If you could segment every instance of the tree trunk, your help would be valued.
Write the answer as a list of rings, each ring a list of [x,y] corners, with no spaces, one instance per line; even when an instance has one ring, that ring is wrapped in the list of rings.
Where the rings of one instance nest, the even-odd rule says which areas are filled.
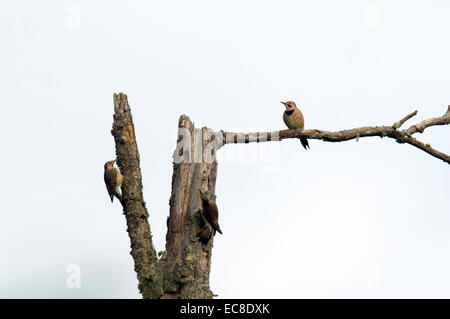
[[[168,220],[168,229],[166,237],[166,253],[167,263],[165,270],[164,298],[212,298],[212,293],[209,284],[209,279],[213,241],[214,235],[205,246],[199,241],[197,234],[202,224],[200,190],[214,193],[217,173],[217,163],[214,157],[209,160],[203,156],[206,148],[211,139],[205,140],[211,132],[208,128],[197,129],[187,116],[181,115],[179,122],[179,136],[174,154],[172,185],[172,191],[170,201],[170,216]],[[215,149],[211,151],[215,154]]]
[[[117,163],[123,176],[121,204],[126,218],[131,245],[131,253],[133,257],[141,294],[145,298],[212,298],[213,294],[209,285],[209,278],[214,235],[206,244],[201,243],[197,237],[197,233],[204,224],[201,214],[200,190],[214,193],[217,173],[217,163],[215,158],[216,142],[210,143],[217,135],[207,128],[197,129],[187,116],[181,115],[179,122],[179,136],[174,154],[172,185],[172,193],[170,199],[170,215],[167,221],[166,251],[161,253],[158,259],[153,245],[147,211],[142,192],[142,178],[139,165],[140,161],[130,107],[125,94],[114,94],[115,113],[112,132],[116,146]]]

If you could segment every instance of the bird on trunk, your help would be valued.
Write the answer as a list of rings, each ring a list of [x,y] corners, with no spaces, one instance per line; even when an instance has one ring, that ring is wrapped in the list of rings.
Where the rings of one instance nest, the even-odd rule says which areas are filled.
[[[286,125],[289,129],[299,129],[303,130],[304,128],[304,118],[302,113],[297,107],[294,101],[288,101],[286,102],[280,102],[285,106],[286,110],[283,114],[283,120]],[[299,137],[300,140],[302,145],[305,149],[308,149],[309,147],[308,141],[306,137]]]
[[[211,227],[213,229],[213,233],[215,236],[216,231],[222,234],[218,221],[218,209],[216,204],[214,200],[209,198],[207,194],[200,191],[200,196],[202,203],[202,215],[203,217]],[[197,234],[198,238],[199,236],[201,240],[205,245],[211,237],[211,231],[208,230],[208,226],[204,225]]]
[[[109,161],[104,164],[104,179],[108,193],[110,197],[112,203],[115,195],[119,200],[121,200],[121,196],[120,187],[121,186],[123,177],[122,176],[117,168],[113,166],[116,161],[117,160],[111,160],[113,161]]]

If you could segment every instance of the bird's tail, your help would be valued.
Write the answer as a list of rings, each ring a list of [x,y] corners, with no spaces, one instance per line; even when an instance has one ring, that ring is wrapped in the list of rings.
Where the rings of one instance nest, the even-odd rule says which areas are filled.
[[[122,194],[120,193],[115,193],[114,196],[111,197],[116,197],[122,204]]]
[[[299,138],[303,147],[307,150],[309,147],[310,149],[307,138],[305,137],[301,137]]]

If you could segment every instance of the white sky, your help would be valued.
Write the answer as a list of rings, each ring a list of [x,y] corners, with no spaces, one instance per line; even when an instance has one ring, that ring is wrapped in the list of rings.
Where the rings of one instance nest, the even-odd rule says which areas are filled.
[[[0,297],[113,298],[139,298],[124,216],[118,203],[110,203],[103,181],[103,162],[115,158],[111,132],[114,91],[128,94],[133,113],[141,159],[145,195],[156,249],[164,249],[176,128],[179,114],[187,113],[198,126],[239,131],[284,129],[281,100],[295,100],[304,112],[306,127],[333,130],[369,125],[389,125],[417,108],[420,113],[407,124],[443,114],[450,103],[450,3],[446,1],[193,1],[4,1],[0,3],[0,65],[2,157],[0,245]],[[211,288],[219,297],[292,298],[386,298],[399,297],[450,298],[450,166],[414,148],[387,139],[365,138],[360,140],[334,144],[311,140],[309,152],[302,149],[298,140],[252,145],[231,145],[221,150],[216,194],[223,236],[217,235],[212,259]],[[450,153],[449,127],[432,127],[419,137],[443,152]],[[69,264],[78,264],[81,270],[81,288],[67,288]]]

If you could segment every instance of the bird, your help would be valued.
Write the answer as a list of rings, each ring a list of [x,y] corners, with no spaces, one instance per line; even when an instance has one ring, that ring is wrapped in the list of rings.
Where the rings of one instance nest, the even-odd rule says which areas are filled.
[[[119,171],[116,167],[113,166],[116,161],[117,160],[110,160],[112,161],[107,161],[104,165],[104,179],[108,193],[112,203],[115,195],[120,201],[121,197],[120,186],[121,186],[123,178]]]
[[[200,191],[200,196],[202,204],[202,214],[205,220],[209,223],[213,230],[214,236],[216,233],[216,231],[222,234],[218,221],[218,209],[216,204],[214,200],[210,199],[206,193]],[[208,235],[208,227],[203,227],[197,234],[201,239],[204,243],[209,241],[210,237],[210,231]]]
[[[304,118],[302,113],[297,107],[294,101],[288,101],[286,102],[280,102],[285,106],[286,110],[283,114],[283,120],[286,125],[289,129],[304,129]],[[302,146],[307,150],[309,147],[310,149],[307,138],[302,136],[298,138],[300,139]]]

